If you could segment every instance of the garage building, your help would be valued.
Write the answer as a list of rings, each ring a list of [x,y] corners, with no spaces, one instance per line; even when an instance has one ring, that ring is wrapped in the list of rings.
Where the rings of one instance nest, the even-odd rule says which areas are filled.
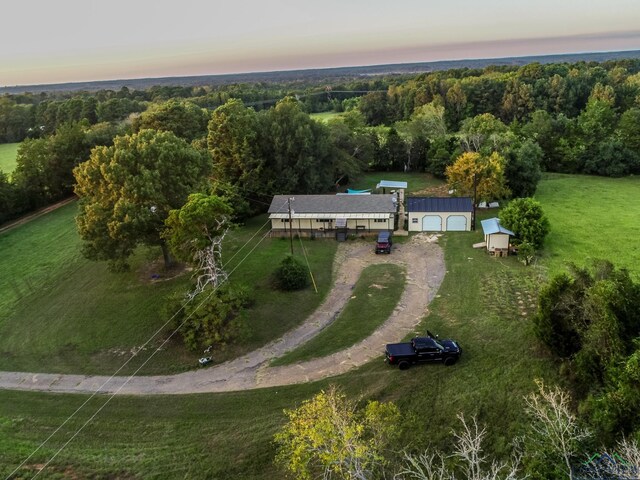
[[[453,231],[471,231],[473,208],[473,202],[471,198],[467,197],[409,197],[407,200],[407,208],[409,217],[408,222],[408,230],[415,232],[425,231],[430,232]]]

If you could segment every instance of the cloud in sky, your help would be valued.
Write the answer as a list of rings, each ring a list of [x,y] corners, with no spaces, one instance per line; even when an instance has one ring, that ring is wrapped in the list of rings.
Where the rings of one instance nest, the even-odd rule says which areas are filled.
[[[300,0],[249,0],[219,1],[182,0],[178,2],[132,0],[58,0],[39,4],[20,2],[3,5],[4,26],[0,31],[0,85],[224,73],[321,67],[579,52],[640,49],[640,3],[636,0],[562,0],[524,0],[508,2],[501,0],[399,0],[395,2],[376,0],[326,0],[319,2]]]

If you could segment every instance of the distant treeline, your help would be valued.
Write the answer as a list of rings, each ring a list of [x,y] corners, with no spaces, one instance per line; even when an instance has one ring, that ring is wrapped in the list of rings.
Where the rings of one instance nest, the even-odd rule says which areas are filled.
[[[93,146],[113,144],[113,138],[145,129],[168,130],[190,142],[194,148],[209,149],[220,181],[267,196],[287,188],[294,193],[326,192],[335,181],[355,176],[363,170],[418,170],[441,176],[464,152],[476,152],[482,156],[499,155],[504,165],[508,191],[515,196],[531,195],[542,170],[617,176],[640,172],[640,59],[622,59],[599,63],[591,62],[490,66],[483,68],[464,68],[413,75],[360,78],[331,83],[306,81],[199,86],[155,86],[148,89],[47,94],[17,94],[0,96],[0,142],[23,142],[18,151],[17,167],[13,175],[0,174],[0,221],[4,221],[73,193],[73,167],[87,159]],[[343,114],[326,124],[309,123],[306,114],[331,110]],[[270,175],[248,175],[258,164]],[[267,115],[285,96],[288,102]],[[235,127],[228,131],[222,120]]]

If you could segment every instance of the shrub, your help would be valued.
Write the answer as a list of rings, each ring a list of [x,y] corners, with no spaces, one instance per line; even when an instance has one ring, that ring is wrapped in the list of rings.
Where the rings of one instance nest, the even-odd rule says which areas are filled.
[[[304,288],[308,285],[309,279],[308,273],[306,267],[292,256],[288,255],[281,263],[275,273],[278,288],[288,291],[299,290]]]
[[[205,346],[228,344],[235,340],[241,332],[242,328],[239,316],[239,312],[250,303],[249,289],[242,287],[234,287],[224,286],[216,290],[206,289],[181,309],[184,299],[177,296],[170,298],[168,309],[169,313],[175,315],[174,322],[176,327],[180,326],[180,332],[186,347],[193,351],[198,350]]]

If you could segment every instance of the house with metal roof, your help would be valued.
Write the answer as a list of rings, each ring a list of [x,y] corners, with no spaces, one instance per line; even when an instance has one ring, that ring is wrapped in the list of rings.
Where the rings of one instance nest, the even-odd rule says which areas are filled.
[[[472,217],[474,211],[472,198],[466,197],[408,197],[406,202],[408,214],[408,231],[426,231],[435,232],[448,231],[471,231]]]
[[[491,219],[482,220],[481,223],[484,234],[486,247],[487,251],[498,256],[504,256],[508,255],[510,243],[510,237],[515,235],[515,233],[501,226],[498,218],[489,218]]]
[[[343,238],[345,234],[376,234],[382,230],[394,230],[397,204],[395,195],[275,195],[268,211],[272,229],[271,232],[273,236],[288,235],[290,231],[301,236],[328,237],[337,237],[339,232]]]

